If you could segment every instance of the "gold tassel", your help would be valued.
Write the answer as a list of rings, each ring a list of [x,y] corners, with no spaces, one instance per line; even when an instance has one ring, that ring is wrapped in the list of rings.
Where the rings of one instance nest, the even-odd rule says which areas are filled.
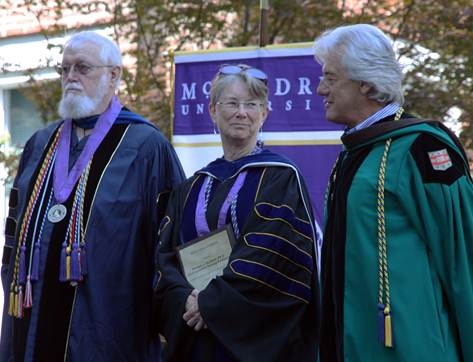
[[[386,307],[384,312],[385,314],[385,346],[388,347],[393,347],[392,333],[392,329],[391,318],[389,307]]]
[[[70,280],[71,271],[70,258],[71,260],[70,255],[67,255],[66,258],[66,280]]]
[[[9,300],[9,310],[8,314],[11,316],[15,316],[14,301],[14,293],[13,288],[10,289]]]
[[[13,312],[13,316],[18,317],[18,294],[16,291],[14,294],[14,300],[13,307],[14,311]]]

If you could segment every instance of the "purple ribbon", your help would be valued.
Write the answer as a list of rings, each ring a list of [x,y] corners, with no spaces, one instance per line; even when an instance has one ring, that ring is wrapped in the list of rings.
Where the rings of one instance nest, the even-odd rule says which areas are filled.
[[[72,167],[68,172],[70,144],[71,137],[72,123],[72,119],[66,119],[60,135],[56,159],[54,166],[53,184],[54,196],[57,202],[62,203],[67,200],[71,193],[80,176],[93,156],[98,147],[105,137],[115,121],[121,110],[122,106],[118,98],[114,96],[109,106],[105,112],[101,114],[86,143],[84,148]]]
[[[195,224],[197,233],[199,237],[206,234],[210,232],[210,230],[206,218],[205,193],[211,176],[207,176],[203,184],[199,193],[198,200],[196,207],[195,218]],[[223,203],[220,210],[219,215],[217,226],[217,229],[223,227],[225,224],[226,219],[226,215],[233,199],[239,191],[243,185],[246,177],[247,173],[246,171],[240,173],[232,186]]]

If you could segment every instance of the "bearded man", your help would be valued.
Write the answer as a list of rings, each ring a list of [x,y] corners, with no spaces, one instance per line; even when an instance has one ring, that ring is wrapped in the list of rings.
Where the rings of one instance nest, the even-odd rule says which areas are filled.
[[[65,44],[62,62],[56,69],[61,76],[63,93],[59,106],[61,120],[35,133],[25,146],[9,200],[9,211],[5,231],[6,236],[1,273],[5,297],[0,346],[0,361],[159,361],[160,341],[152,322],[152,284],[154,248],[166,193],[184,178],[184,173],[172,147],[159,130],[141,116],[122,106],[116,94],[120,81],[122,66],[120,50],[113,41],[91,30],[74,34]]]

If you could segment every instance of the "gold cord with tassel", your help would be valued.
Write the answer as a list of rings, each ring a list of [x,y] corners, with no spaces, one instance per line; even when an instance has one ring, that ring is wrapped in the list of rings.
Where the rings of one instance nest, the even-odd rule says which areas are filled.
[[[380,165],[378,176],[377,199],[378,249],[379,288],[378,299],[378,325],[379,340],[386,348],[394,348],[394,343],[392,321],[392,314],[390,298],[387,245],[385,225],[385,212],[384,205],[385,183],[387,157],[392,141],[390,137],[386,142]],[[404,108],[400,107],[395,116],[394,121],[400,120]]]

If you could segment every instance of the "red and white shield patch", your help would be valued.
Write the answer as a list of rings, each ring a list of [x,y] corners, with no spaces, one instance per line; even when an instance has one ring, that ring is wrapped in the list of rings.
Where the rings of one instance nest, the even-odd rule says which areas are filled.
[[[433,169],[442,171],[446,170],[452,166],[452,163],[448,153],[446,149],[441,149],[443,150],[428,152],[428,153]]]

